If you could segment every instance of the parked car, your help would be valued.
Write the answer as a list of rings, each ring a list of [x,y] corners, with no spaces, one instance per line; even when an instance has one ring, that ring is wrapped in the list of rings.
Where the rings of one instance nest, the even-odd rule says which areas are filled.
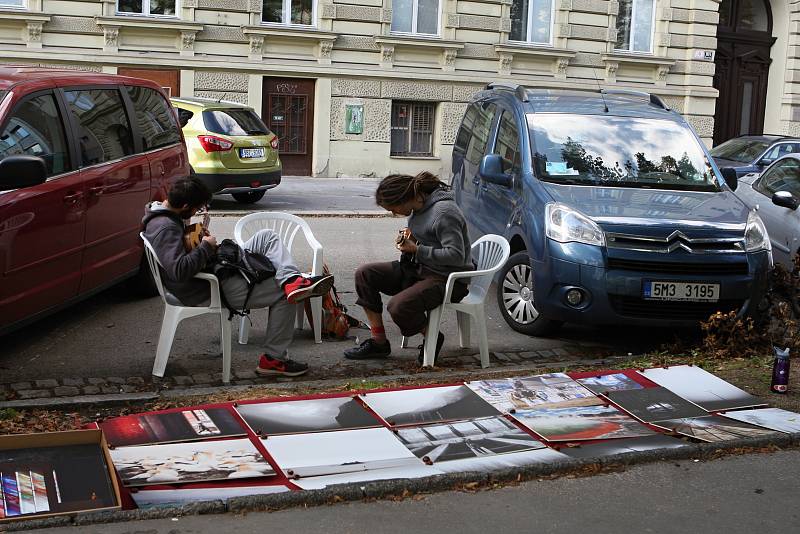
[[[138,234],[145,203],[164,199],[172,181],[189,174],[189,162],[176,116],[160,86],[152,82],[119,76],[23,66],[1,66],[0,71],[0,285],[0,335],[137,274],[141,285],[154,291]]]
[[[773,135],[747,135],[731,139],[711,149],[710,153],[719,168],[733,168],[739,177],[752,173],[760,173],[773,162],[784,155],[794,153],[800,153],[800,139]]]
[[[800,177],[800,153],[784,156],[773,163],[760,175],[753,173],[743,177],[739,180],[740,185],[735,194],[750,208],[757,209],[766,226],[771,241],[773,255],[775,263],[781,264],[791,271],[793,267],[793,259],[800,251]]]
[[[550,334],[564,322],[588,324],[620,324],[670,327],[695,325],[717,310],[734,310],[743,314],[754,308],[765,290],[770,262],[770,244],[762,219],[733,194],[737,176],[726,173],[727,186],[696,133],[677,112],[671,111],[658,97],[639,92],[608,90],[598,92],[538,90],[502,84],[489,84],[468,107],[457,134],[452,161],[454,195],[467,217],[472,239],[488,233],[504,235],[511,244],[513,254],[499,276],[497,300],[504,319],[514,330],[533,335]]]
[[[236,103],[205,98],[182,98],[172,98],[173,105],[178,109],[179,117],[183,130],[193,171],[215,194],[231,194],[236,201],[242,203],[254,203],[264,197],[266,191],[279,185],[281,181],[282,168],[278,153],[278,138],[264,123],[252,108]]]

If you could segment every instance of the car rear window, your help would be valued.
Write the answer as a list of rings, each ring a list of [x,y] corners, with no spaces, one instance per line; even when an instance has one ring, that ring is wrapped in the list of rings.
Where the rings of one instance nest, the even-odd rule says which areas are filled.
[[[714,157],[724,159],[745,163],[751,162],[765,150],[769,146],[768,142],[760,140],[740,138],[736,138],[725,142],[710,150],[710,154]]]
[[[203,111],[203,119],[205,127],[209,132],[225,135],[236,136],[259,135],[269,135],[271,132],[257,114],[251,110],[247,109],[222,109],[218,110]]]

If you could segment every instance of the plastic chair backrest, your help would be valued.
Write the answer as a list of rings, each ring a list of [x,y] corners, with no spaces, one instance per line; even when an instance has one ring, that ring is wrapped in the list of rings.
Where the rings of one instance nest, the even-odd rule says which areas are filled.
[[[287,250],[291,251],[294,239],[301,228],[305,228],[310,232],[308,225],[303,219],[291,214],[280,212],[260,212],[247,215],[238,220],[234,231],[234,237],[237,242],[244,243],[259,231],[266,229],[273,230],[279,237]]]
[[[510,255],[510,246],[507,240],[501,236],[491,234],[487,234],[473,243],[471,249],[472,257],[476,264],[476,271],[490,271],[470,279],[470,293],[483,298],[486,294],[491,283],[495,273],[506,263]]]
[[[146,257],[152,274],[160,295],[166,301],[164,288],[160,273],[160,263],[158,260],[154,250],[149,242],[145,237],[143,233],[139,233],[144,244]]]

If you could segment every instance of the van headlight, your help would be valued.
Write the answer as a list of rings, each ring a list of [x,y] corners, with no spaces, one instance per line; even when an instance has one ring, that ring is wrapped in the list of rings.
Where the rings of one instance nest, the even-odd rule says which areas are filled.
[[[771,251],[771,244],[767,230],[761,218],[754,210],[749,213],[745,231],[745,248],[746,252],[755,252],[764,250]]]
[[[547,237],[559,242],[576,242],[600,246],[605,246],[605,236],[600,227],[592,220],[578,211],[559,203],[551,203],[546,205],[545,214],[545,227]]]

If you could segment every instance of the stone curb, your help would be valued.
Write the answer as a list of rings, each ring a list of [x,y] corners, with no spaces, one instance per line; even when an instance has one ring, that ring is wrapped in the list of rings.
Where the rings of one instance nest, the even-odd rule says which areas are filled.
[[[457,490],[467,484],[487,485],[497,483],[511,483],[533,480],[537,478],[573,473],[583,467],[594,466],[618,468],[647,464],[667,460],[713,460],[719,453],[745,448],[755,449],[769,447],[787,448],[800,446],[800,433],[763,437],[747,438],[719,443],[690,444],[681,448],[639,451],[595,458],[582,458],[481,472],[466,472],[438,475],[416,479],[399,479],[352,483],[332,486],[319,490],[306,490],[232,498],[225,501],[220,500],[194,503],[180,506],[167,506],[136,510],[79,513],[71,517],[60,517],[29,520],[3,525],[9,532],[54,527],[112,523],[136,520],[161,519],[192,515],[271,511],[295,507],[319,506],[341,502],[354,502],[369,499],[384,499],[403,495]]]

